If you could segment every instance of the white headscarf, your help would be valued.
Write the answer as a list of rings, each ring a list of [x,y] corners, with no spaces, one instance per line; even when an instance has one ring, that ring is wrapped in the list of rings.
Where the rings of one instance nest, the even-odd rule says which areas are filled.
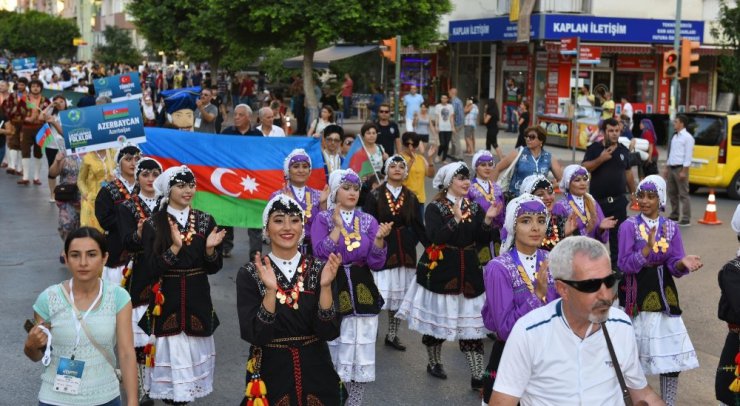
[[[492,155],[490,151],[482,149],[482,150],[477,151],[473,156],[471,163],[472,168],[477,168],[477,164],[479,159],[484,156],[492,158],[490,160],[495,164],[495,160]]]
[[[304,149],[298,148],[292,151],[287,156],[284,161],[284,173],[286,180],[289,176],[289,170],[291,163],[291,161],[298,157],[305,157],[307,161],[309,166],[309,171],[312,167],[311,159],[307,152]]]
[[[185,165],[175,166],[168,169],[159,175],[154,181],[153,185],[157,193],[162,196],[160,203],[160,208],[169,201],[169,195],[172,187],[184,179],[188,179],[192,177],[192,183],[196,182],[193,172]]]
[[[400,154],[396,154],[387,159],[384,166],[384,171],[387,179],[389,167],[391,163],[396,163],[401,162],[403,163],[405,168],[404,171],[404,179],[408,176],[409,170],[408,164],[403,156],[399,155]]]
[[[336,204],[336,196],[337,192],[343,183],[349,182],[361,186],[361,181],[358,175],[351,169],[339,169],[341,170],[336,170],[330,174],[329,180],[330,194],[328,198],[327,205],[327,209],[333,209]]]
[[[566,192],[568,192],[570,183],[572,178],[579,170],[584,170],[590,177],[590,174],[586,168],[580,165],[576,164],[571,164],[566,167],[563,172],[563,176],[560,183],[560,188]]]
[[[433,187],[437,189],[443,189],[448,188],[452,181],[455,175],[464,170],[468,170],[469,175],[469,171],[467,165],[463,162],[454,162],[446,165],[439,169],[436,174],[433,180]]]
[[[731,225],[732,229],[737,233],[740,234],[740,205],[739,203],[734,213],[732,218]]]
[[[646,190],[642,187],[648,184],[652,184],[655,188],[657,192],[659,199],[661,209],[666,207],[667,202],[666,187],[666,182],[661,176],[657,175],[649,175],[640,182],[637,187],[637,191]]]
[[[269,216],[272,212],[279,211],[289,214],[298,214],[303,220],[305,213],[301,205],[292,198],[282,193],[279,193],[269,200],[262,214],[263,226],[263,240],[267,243],[269,243],[267,228]],[[298,244],[301,244],[305,236],[305,227],[302,227],[301,235]]]
[[[520,193],[526,193],[533,194],[536,189],[536,186],[542,182],[546,182],[551,187],[553,186],[551,182],[544,175],[540,174],[534,174],[526,177],[522,182],[520,188]]]
[[[548,224],[550,216],[545,205],[540,198],[528,193],[524,193],[512,200],[507,205],[506,210],[504,227],[507,233],[506,239],[501,246],[501,252],[507,252],[514,247],[515,237],[516,219],[523,214],[530,213],[545,214],[546,218],[546,224]],[[529,210],[533,207],[524,207],[523,211],[521,206],[537,206],[536,210]]]

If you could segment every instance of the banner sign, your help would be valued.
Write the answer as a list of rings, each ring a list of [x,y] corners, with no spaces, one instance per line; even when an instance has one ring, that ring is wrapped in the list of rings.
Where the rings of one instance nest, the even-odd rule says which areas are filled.
[[[96,92],[98,97],[107,96],[111,98],[113,102],[135,99],[139,99],[143,96],[138,72],[131,72],[125,74],[110,76],[93,80]]]
[[[560,41],[560,55],[576,55],[577,41],[578,41],[577,37],[569,37],[567,38],[562,38]]]
[[[601,63],[601,48],[597,46],[581,46],[579,52],[580,52],[579,57],[578,63],[583,64],[597,64]]]
[[[68,154],[81,153],[122,146],[125,142],[142,143],[146,142],[139,103],[136,99],[121,102],[66,110],[59,114],[60,120],[64,134],[65,148]]]
[[[20,75],[25,74],[30,74],[37,70],[37,66],[36,57],[31,57],[27,58],[13,59],[12,62],[13,72]]]
[[[641,43],[655,43],[672,44],[674,40],[675,20],[599,17],[584,15],[556,14],[535,14],[530,17],[531,29],[531,38],[537,40],[560,40],[566,37],[580,37],[582,41]],[[517,41],[517,24],[510,22],[508,16],[495,18],[449,21],[448,42],[505,41]],[[703,43],[704,21],[684,20],[681,24],[680,32],[682,37]]]

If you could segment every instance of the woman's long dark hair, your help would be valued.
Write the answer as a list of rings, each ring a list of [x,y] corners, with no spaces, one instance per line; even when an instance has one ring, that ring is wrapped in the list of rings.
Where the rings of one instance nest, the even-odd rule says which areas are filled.
[[[68,254],[70,245],[73,240],[83,238],[90,238],[94,240],[98,246],[102,254],[105,255],[108,251],[105,236],[98,230],[94,228],[86,226],[83,226],[73,231],[69,234],[65,240],[64,245],[64,250],[65,254]]]
[[[170,230],[169,215],[167,212],[168,203],[164,203],[160,209],[152,216],[152,219],[155,229],[154,252],[158,254],[164,253],[172,244],[172,239]]]

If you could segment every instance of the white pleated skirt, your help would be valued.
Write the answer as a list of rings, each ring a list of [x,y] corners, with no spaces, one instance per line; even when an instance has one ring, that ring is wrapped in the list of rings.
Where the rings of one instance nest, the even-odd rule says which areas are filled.
[[[395,311],[399,309],[405,295],[414,278],[416,270],[408,267],[398,267],[396,268],[386,269],[379,271],[371,271],[377,287],[385,302],[382,309]]]
[[[335,369],[343,382],[371,382],[375,380],[375,348],[378,326],[378,315],[373,316],[345,316],[342,320],[340,328],[340,336],[336,339],[328,342],[330,352]]]
[[[144,347],[148,343],[149,337],[139,326],[138,324],[141,319],[145,314],[148,307],[147,305],[142,305],[136,307],[132,309],[132,323],[134,343],[134,348],[140,347]]]
[[[641,312],[632,320],[637,342],[640,362],[646,375],[653,375],[665,373],[678,372],[693,369],[699,366],[698,359],[684,324],[680,316],[670,316],[664,313],[656,312]]]
[[[104,266],[102,275],[102,279],[108,281],[117,286],[120,286],[123,276],[122,271],[125,266],[126,265],[122,265],[118,267],[111,268]]]
[[[175,336],[161,337],[156,337],[156,344],[155,367],[146,369],[144,387],[149,392],[149,396],[154,399],[170,399],[176,402],[191,402],[195,399],[206,396],[213,391],[213,379],[215,367],[215,345],[213,337],[194,337],[181,333]]]
[[[438,338],[452,341],[462,339],[479,339],[485,337],[488,331],[484,325],[481,312],[485,299],[485,293],[473,298],[465,298],[462,294],[456,295],[449,295],[433,293],[417,283],[415,275],[395,317],[407,320],[409,329]]]

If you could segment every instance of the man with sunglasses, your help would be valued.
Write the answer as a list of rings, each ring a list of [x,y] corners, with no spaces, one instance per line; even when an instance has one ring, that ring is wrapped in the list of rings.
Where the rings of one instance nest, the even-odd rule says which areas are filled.
[[[609,254],[603,244],[589,237],[575,236],[565,239],[555,246],[549,257],[550,272],[556,281],[556,288],[561,298],[529,312],[517,321],[509,337],[502,356],[489,405],[546,404],[623,405],[624,401],[617,373],[622,372],[627,392],[635,404],[642,401],[649,405],[661,405],[665,404],[649,386],[640,365],[634,330],[628,316],[613,305],[619,276],[611,270]],[[615,344],[612,354],[607,344],[607,338]],[[613,367],[615,357],[620,367],[619,372]]]
[[[390,156],[401,150],[401,143],[400,136],[401,136],[398,125],[390,119],[391,108],[386,102],[380,105],[378,110],[379,116],[378,120],[376,124],[378,130],[377,141],[383,148],[384,151]]]

